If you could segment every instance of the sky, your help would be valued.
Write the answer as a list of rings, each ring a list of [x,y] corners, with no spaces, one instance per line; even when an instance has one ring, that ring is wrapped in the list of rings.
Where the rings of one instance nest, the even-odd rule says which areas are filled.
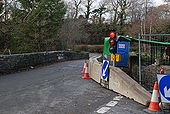
[[[153,0],[154,4],[157,6],[158,6],[164,3],[163,0]]]
[[[164,0],[150,0],[153,1],[153,5],[156,6],[158,6],[164,4]],[[103,0],[95,0],[94,6],[97,7],[98,4],[97,3]],[[106,12],[105,17],[109,17],[110,14],[107,14]],[[146,0],[144,0],[144,1],[145,1]]]
[[[158,6],[164,4],[164,0],[150,0],[153,1],[154,6]],[[95,1],[93,5],[97,7],[99,2],[103,0],[93,0]]]
[[[154,4],[158,6],[159,5],[163,4],[164,3],[163,0],[150,0],[153,1]],[[98,1],[102,1],[100,0],[94,0],[97,2]]]

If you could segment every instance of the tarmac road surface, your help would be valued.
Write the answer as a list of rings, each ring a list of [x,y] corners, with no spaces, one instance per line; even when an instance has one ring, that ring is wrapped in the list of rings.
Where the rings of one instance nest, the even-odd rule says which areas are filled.
[[[54,64],[49,66],[39,68],[28,71],[12,74],[0,77],[0,114],[95,114],[99,113],[114,114],[144,114],[143,109],[147,108],[135,102],[134,101],[121,96],[114,92],[101,87],[101,86],[92,80],[85,80],[81,78],[82,76],[81,72],[83,68],[84,60],[77,60],[75,61],[70,61],[59,63]],[[90,56],[95,56],[91,54]]]

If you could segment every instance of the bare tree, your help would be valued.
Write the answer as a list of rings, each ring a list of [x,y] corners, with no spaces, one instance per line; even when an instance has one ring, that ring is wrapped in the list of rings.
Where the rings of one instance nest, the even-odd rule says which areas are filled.
[[[89,19],[91,13],[91,9],[92,5],[94,2],[94,0],[87,0],[86,4],[85,2],[86,11],[84,12],[85,14],[85,18],[88,19]]]
[[[7,0],[4,0],[5,4],[4,2],[5,6],[5,22],[7,19],[7,14],[8,16],[7,9]]]
[[[65,4],[67,9],[66,16],[66,18],[72,18],[73,19],[75,14],[73,2],[68,1],[66,2],[65,0]]]
[[[4,5],[2,0],[0,0],[0,23],[2,20],[3,15],[2,17],[3,8],[3,4]]]
[[[74,6],[75,12],[74,19],[77,18],[79,11],[80,4],[82,3],[82,0],[74,0]]]
[[[130,5],[131,4],[127,1],[129,0],[118,0],[117,3],[118,3],[120,7],[119,15],[120,21],[120,23],[121,31],[124,25],[125,21],[127,18],[126,19],[127,16],[126,10],[127,10]]]
[[[82,44],[80,43],[84,40],[85,41],[87,41],[88,35],[85,30],[85,28],[84,24],[86,24],[86,21],[83,19],[73,20],[75,19],[68,19],[62,26],[62,28],[60,30],[59,38],[62,39],[62,45],[65,46],[66,49],[74,49],[74,46],[78,44]]]
[[[164,0],[164,2],[170,2],[170,0]]]
[[[82,8],[81,9],[82,0],[73,0],[71,1],[65,1],[65,3],[67,7],[67,18],[70,18],[74,19],[78,18],[78,14],[79,15]]]
[[[131,0],[130,2],[131,4],[129,8],[128,9],[128,17],[131,19],[129,20],[131,24],[132,24],[141,20],[142,12],[141,13],[142,6],[140,2],[140,0]]]
[[[123,31],[125,24],[126,19],[127,21],[127,11],[130,6],[130,2],[127,0],[109,0],[110,4],[111,4],[111,8],[110,11],[113,11],[113,16],[114,14],[113,20],[113,24],[116,25],[118,24],[119,26],[119,33],[122,34],[123,32]]]
[[[92,13],[93,13],[95,18],[98,18],[99,25],[100,23],[101,25],[104,18],[101,16],[107,12],[109,11],[105,9],[107,9],[106,6],[106,2],[105,1],[101,1],[103,2],[99,3],[99,8],[93,10]]]
[[[117,24],[118,20],[118,10],[119,6],[117,2],[113,1],[110,3],[112,3],[112,7],[114,12],[114,17],[113,24]]]

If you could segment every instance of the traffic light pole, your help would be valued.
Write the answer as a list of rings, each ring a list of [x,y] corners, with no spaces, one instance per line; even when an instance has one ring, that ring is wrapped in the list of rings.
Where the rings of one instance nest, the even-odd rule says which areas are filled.
[[[114,53],[113,55],[114,56],[113,59],[114,57],[113,62],[113,67],[115,67],[115,62],[116,58]]]
[[[113,67],[115,67],[116,58],[117,46],[117,36],[115,32],[111,32],[110,34],[110,38],[109,43],[110,41],[110,46],[109,50],[111,54],[111,61],[113,61]]]

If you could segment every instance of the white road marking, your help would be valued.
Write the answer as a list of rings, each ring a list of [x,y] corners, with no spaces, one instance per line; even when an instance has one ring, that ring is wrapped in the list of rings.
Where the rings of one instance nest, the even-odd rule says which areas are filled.
[[[113,101],[111,101],[105,105],[108,107],[103,107],[101,108],[97,111],[96,112],[101,114],[105,113],[111,109],[110,107],[113,107],[117,105],[118,104],[118,100],[119,101],[124,97],[122,96],[115,96],[117,97],[113,98]]]
[[[119,100],[123,98],[123,96],[116,96],[113,100],[119,101]]]
[[[107,104],[106,105],[106,106],[113,107],[117,104],[118,104],[118,101],[111,101]]]
[[[107,112],[107,111],[111,109],[108,107],[103,107],[101,108],[96,112],[102,114]]]

